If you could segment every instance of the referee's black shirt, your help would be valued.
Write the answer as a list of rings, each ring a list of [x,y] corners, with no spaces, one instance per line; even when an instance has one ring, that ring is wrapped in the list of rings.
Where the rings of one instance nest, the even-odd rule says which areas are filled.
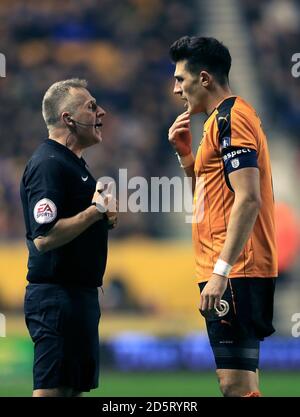
[[[38,251],[33,242],[36,237],[47,233],[60,218],[72,217],[90,206],[95,189],[96,182],[87,169],[83,158],[79,158],[70,150],[52,139],[48,139],[38,147],[32,156],[25,169],[21,183],[20,190],[26,228],[26,240],[29,252],[27,280],[33,283],[59,283],[65,285],[79,285],[91,287],[97,287],[102,285],[102,278],[105,270],[107,257],[107,245],[108,229],[106,220],[99,220],[70,242],[58,248],[42,254]]]

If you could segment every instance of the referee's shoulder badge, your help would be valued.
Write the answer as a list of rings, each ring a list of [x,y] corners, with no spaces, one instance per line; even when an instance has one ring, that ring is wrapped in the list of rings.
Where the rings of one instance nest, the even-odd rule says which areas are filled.
[[[56,218],[57,214],[57,209],[55,203],[51,200],[47,198],[43,198],[36,203],[33,211],[34,217],[36,222],[40,224],[50,223],[51,222]]]

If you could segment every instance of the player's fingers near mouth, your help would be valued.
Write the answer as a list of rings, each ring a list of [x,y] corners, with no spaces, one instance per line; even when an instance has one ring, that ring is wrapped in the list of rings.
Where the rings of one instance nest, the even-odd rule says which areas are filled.
[[[177,124],[185,120],[187,120],[190,118],[187,116],[183,117],[180,117],[176,118],[172,125],[171,124],[170,130],[175,128]]]
[[[185,117],[178,119],[177,118],[173,124],[173,126],[178,124],[179,123],[187,121],[190,121],[190,119],[189,115],[185,116]]]
[[[180,124],[180,121],[175,121],[171,126],[169,130],[169,134],[173,134],[171,133],[174,132],[174,129],[175,131],[178,125],[179,122]]]
[[[174,134],[178,134],[186,132],[188,132],[191,130],[188,128],[178,128],[174,133]]]
[[[190,125],[190,121],[188,120],[183,120],[185,121],[178,122],[176,126],[176,128],[185,127],[189,127]]]
[[[174,123],[170,128],[168,133],[169,137],[169,138],[173,135],[175,130],[176,130],[177,124],[176,126],[176,122],[174,122]]]
[[[180,121],[184,119],[189,118],[190,116],[189,111],[188,113],[187,111],[183,113],[176,118],[176,121]]]
[[[190,126],[190,120],[189,118],[184,120],[179,121],[175,121],[173,125],[170,128],[168,134],[169,132],[169,137],[173,135],[177,128],[184,126]]]
[[[168,133],[168,138],[170,139],[172,137],[174,129],[174,126],[172,125],[169,130]]]

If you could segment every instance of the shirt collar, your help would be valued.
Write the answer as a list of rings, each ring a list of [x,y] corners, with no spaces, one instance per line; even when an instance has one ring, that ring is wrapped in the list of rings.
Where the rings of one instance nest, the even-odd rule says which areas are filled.
[[[54,140],[50,138],[45,140],[45,143],[48,145],[55,147],[59,152],[63,152],[66,156],[71,157],[79,164],[84,167],[88,165],[87,164],[83,157],[81,157],[79,158],[75,153],[65,146]]]
[[[211,118],[222,104],[229,99],[234,97],[238,97],[235,95],[231,95],[221,100],[210,113],[207,117],[204,123],[205,124],[207,124]]]

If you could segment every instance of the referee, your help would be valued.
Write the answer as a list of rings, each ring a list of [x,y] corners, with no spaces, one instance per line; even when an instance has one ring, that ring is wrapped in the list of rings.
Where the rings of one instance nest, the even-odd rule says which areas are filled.
[[[107,254],[108,229],[115,227],[117,218],[116,202],[111,193],[103,193],[88,169],[85,160],[81,157],[84,149],[100,142],[102,121],[105,111],[99,106],[86,88],[88,83],[84,80],[72,79],[54,83],[46,93],[43,99],[43,116],[49,132],[49,137],[35,151],[25,169],[21,183],[20,190],[26,228],[26,241],[29,252],[27,279],[29,283],[26,289],[24,308],[26,324],[34,344],[33,389],[33,397],[64,397],[77,396],[98,386],[99,368],[99,344],[98,327],[100,316],[98,292],[106,266]]]

